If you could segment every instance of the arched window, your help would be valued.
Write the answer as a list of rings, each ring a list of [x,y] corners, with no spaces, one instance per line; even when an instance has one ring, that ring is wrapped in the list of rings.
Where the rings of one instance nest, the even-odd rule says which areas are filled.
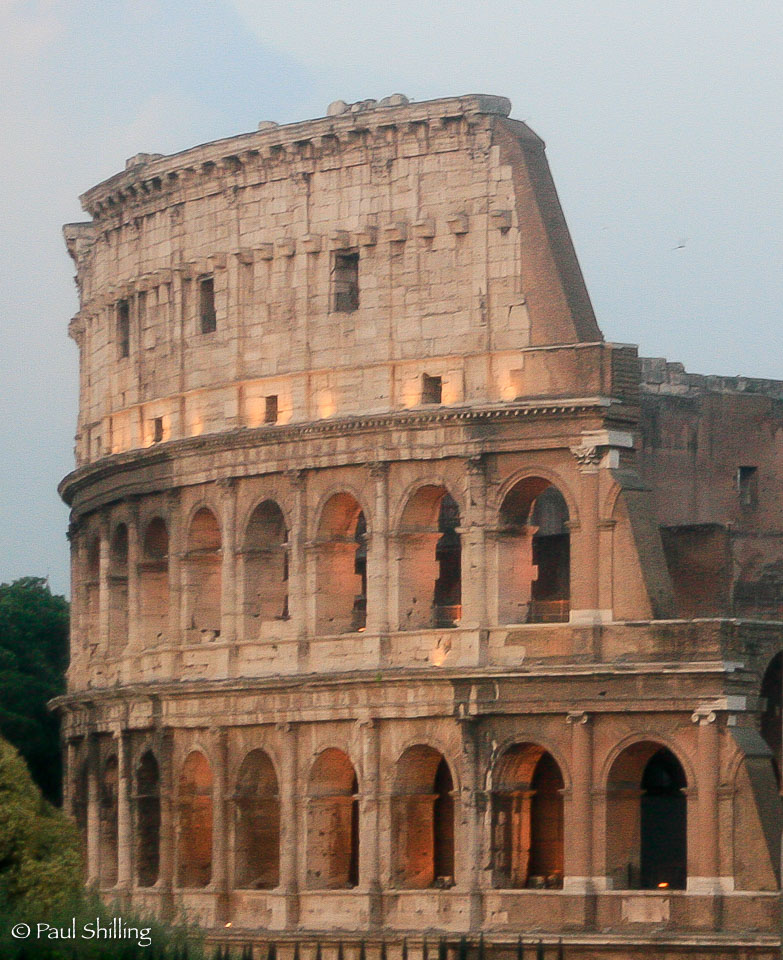
[[[80,838],[81,849],[83,854],[82,860],[86,879],[87,857],[88,805],[88,763],[84,760],[78,768],[73,788],[72,809],[73,815]]]
[[[235,884],[237,888],[272,889],[279,885],[280,806],[276,773],[268,755],[263,750],[253,750],[244,760],[239,771],[235,798]]]
[[[277,503],[268,500],[258,505],[253,512],[246,531],[244,546],[244,591],[245,635],[247,639],[257,638],[262,624],[267,621],[288,619],[288,537],[284,517]]]
[[[221,596],[222,586],[221,563],[221,536],[217,519],[208,508],[200,508],[193,518],[188,535],[186,558],[184,562],[187,587],[187,612],[188,638],[191,642],[216,638],[220,635],[221,623]]]
[[[449,887],[454,885],[455,865],[455,813],[454,786],[450,768],[444,757],[437,750],[425,745],[416,745],[407,749],[398,762],[392,801],[392,824],[394,852],[393,869],[393,882],[396,887],[408,888]]]
[[[551,754],[534,744],[518,744],[507,750],[499,760],[494,771],[492,797],[492,829],[493,883],[497,888],[558,888],[562,886],[564,855],[563,832],[563,778],[558,765]]]
[[[408,502],[403,513],[399,534],[400,551],[399,576],[399,617],[401,630],[413,630],[434,627],[455,627],[461,618],[461,542],[458,530],[460,521],[458,505],[443,486],[425,485],[417,490]]]
[[[607,870],[613,886],[618,889],[685,889],[687,878],[687,817],[685,789],[687,785],[682,765],[671,751],[657,743],[646,741],[629,746],[615,761],[610,772],[607,794]]]
[[[136,822],[136,870],[137,882],[140,887],[151,887],[157,882],[159,873],[161,804],[160,797],[160,780],[158,764],[153,753],[147,750],[142,757],[136,772],[135,818]]]
[[[500,623],[560,622],[569,620],[570,572],[570,544],[568,528],[569,512],[561,492],[547,480],[539,477],[530,477],[519,481],[505,496],[500,512],[498,538],[498,618]]]
[[[314,889],[335,889],[356,887],[359,881],[359,829],[358,782],[354,768],[348,756],[341,750],[329,747],[320,754],[313,765],[308,784],[307,837],[307,886]]]
[[[169,630],[169,596],[168,563],[169,543],[168,532],[164,520],[157,516],[148,525],[144,534],[139,574],[140,627],[142,647],[147,648],[164,642]]]
[[[128,636],[128,532],[126,524],[122,523],[116,527],[110,547],[109,590],[109,639],[110,649],[115,655],[120,653],[127,642]]]
[[[761,694],[763,705],[761,719],[761,734],[772,752],[776,778],[779,786],[783,767],[781,755],[783,736],[783,717],[781,711],[781,706],[783,698],[783,651],[772,659],[763,677],[761,688]]]
[[[366,524],[364,515],[356,499],[348,493],[338,493],[329,498],[323,509],[317,536],[316,605],[317,633],[322,634],[337,634],[364,630],[366,622],[367,573]]]
[[[211,881],[212,865],[213,804],[212,797],[212,775],[209,763],[203,753],[194,750],[186,759],[179,779],[178,806],[178,886],[188,888],[204,888]]]
[[[112,756],[104,763],[100,784],[100,884],[102,888],[112,887],[117,884],[118,872],[118,764],[116,756]]]

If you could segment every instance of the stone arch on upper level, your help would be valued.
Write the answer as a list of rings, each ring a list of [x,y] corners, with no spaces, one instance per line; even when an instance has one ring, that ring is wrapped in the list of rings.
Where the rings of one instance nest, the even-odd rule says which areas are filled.
[[[234,796],[234,881],[237,888],[269,890],[278,887],[280,878],[280,844],[281,814],[278,779],[272,759],[265,750],[256,747],[245,756],[237,774]]]
[[[264,623],[289,619],[289,529],[284,514],[276,500],[264,498],[253,510],[244,529],[241,548],[242,564],[242,580],[241,587],[243,600],[244,632],[246,640],[258,637]]]
[[[307,780],[307,844],[307,886],[312,889],[343,889],[356,887],[359,883],[359,785],[355,768],[348,754],[338,748],[330,747],[320,752],[311,766]]]
[[[223,547],[221,529],[216,515],[208,506],[199,506],[192,513],[187,527],[185,556],[183,562],[185,577],[186,632],[192,643],[219,637],[221,630],[222,588],[222,559]]]
[[[317,517],[316,538],[312,547],[315,567],[315,610],[316,632],[320,634],[339,634],[365,630],[367,610],[367,524],[365,512],[360,502],[353,494],[343,490],[331,494],[323,503]]]
[[[141,554],[138,571],[139,587],[139,623],[140,641],[142,649],[163,644],[169,635],[169,598],[170,594],[169,573],[169,555],[170,547],[168,527],[164,518],[155,514],[143,527],[141,533]]]

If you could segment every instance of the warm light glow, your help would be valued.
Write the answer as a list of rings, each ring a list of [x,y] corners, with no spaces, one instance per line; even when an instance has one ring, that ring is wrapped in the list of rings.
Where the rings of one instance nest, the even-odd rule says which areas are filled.
[[[456,403],[458,400],[457,382],[453,380],[444,380],[442,384],[441,397],[441,401],[442,405],[447,405]]]
[[[658,888],[667,888],[669,887],[669,883],[667,882],[661,882],[657,884]]]
[[[228,928],[232,927],[232,923],[233,922],[229,921],[224,924],[225,929],[226,928]]]
[[[516,399],[517,393],[517,388],[515,384],[509,381],[502,387],[501,392],[502,399],[505,401],[512,401]]]
[[[319,395],[318,406],[318,413],[320,418],[326,418],[332,416],[336,411],[336,406],[333,395],[331,391],[324,391]]]
[[[203,432],[204,426],[203,421],[201,417],[196,417],[191,423],[191,436],[200,436]]]
[[[434,666],[442,666],[445,662],[452,646],[450,638],[441,637],[435,646],[430,652],[429,659]]]

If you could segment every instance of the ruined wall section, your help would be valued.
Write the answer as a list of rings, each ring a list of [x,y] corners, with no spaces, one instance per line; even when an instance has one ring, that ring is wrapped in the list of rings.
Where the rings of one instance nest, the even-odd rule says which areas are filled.
[[[422,375],[441,378],[443,405],[506,401],[517,397],[521,351],[531,345],[530,304],[536,315],[536,345],[601,340],[578,269],[539,140],[523,124],[505,119],[511,105],[504,98],[474,96],[426,103],[347,110],[342,115],[276,128],[198,147],[175,156],[137,155],[123,172],[82,197],[93,223],[66,226],[66,238],[77,265],[82,307],[71,327],[82,356],[81,410],[77,446],[79,464],[155,442],[264,423],[268,396],[277,397],[277,423],[298,422],[413,407],[422,403]],[[338,310],[336,285],[344,258],[358,257],[358,305]],[[215,331],[201,331],[200,288],[205,278],[214,284]],[[118,327],[128,325],[126,346]]]

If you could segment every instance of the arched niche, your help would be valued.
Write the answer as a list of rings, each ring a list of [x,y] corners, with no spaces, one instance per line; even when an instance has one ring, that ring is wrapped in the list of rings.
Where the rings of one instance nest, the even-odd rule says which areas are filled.
[[[254,889],[273,889],[279,885],[280,871],[280,803],[277,777],[271,759],[263,750],[257,749],[250,752],[243,761],[238,774],[234,798],[235,814],[234,832],[235,884],[237,888]]]
[[[114,655],[119,654],[127,643],[128,635],[128,529],[126,523],[120,523],[115,528],[110,542],[109,563],[109,648]]]
[[[98,642],[100,631],[99,622],[100,600],[100,540],[97,535],[92,537],[88,540],[86,555],[86,565],[84,585],[85,642],[94,644]]]
[[[257,638],[263,622],[288,619],[288,533],[282,511],[275,501],[267,500],[255,507],[248,523],[243,544],[244,605],[245,633],[246,638]]]
[[[188,756],[183,765],[178,784],[178,833],[177,881],[179,886],[185,888],[204,888],[211,882],[212,868],[213,804],[212,774],[209,762],[201,751],[193,751]]]
[[[349,492],[339,492],[329,498],[323,508],[317,532],[316,549],[316,629],[319,634],[339,634],[364,630],[366,622],[367,582],[367,553],[366,536],[367,530],[365,516],[358,502]]]
[[[686,776],[681,763],[670,749],[653,741],[642,741],[627,747],[612,764],[607,784],[607,875],[614,889],[685,889],[687,881],[687,835]]]
[[[541,477],[527,477],[520,480],[508,491],[501,505],[497,535],[498,597],[498,621],[504,624],[539,622],[563,622],[569,620],[570,574],[570,542],[568,526],[569,512],[564,496],[549,480]]]
[[[781,758],[781,752],[783,745],[783,718],[782,714],[783,694],[783,652],[779,652],[771,660],[763,676],[760,693],[762,700],[762,710],[760,724],[760,733],[772,752],[775,773],[779,786],[783,767],[783,762]]]
[[[455,799],[453,778],[448,763],[440,752],[428,745],[414,745],[407,749],[397,763],[392,800],[393,869],[392,883],[396,887],[414,889],[434,887],[449,888],[455,883]]]
[[[563,794],[564,781],[559,766],[551,754],[537,744],[515,744],[506,750],[495,765],[491,798],[492,810],[492,865],[494,886],[504,888],[558,888],[562,886],[564,859]]]
[[[145,751],[136,769],[135,786],[136,860],[136,880],[139,887],[153,887],[159,878],[161,806],[159,765],[152,751]]]
[[[443,485],[427,484],[417,489],[408,500],[402,515],[397,539],[399,546],[399,624],[401,630],[410,630],[456,626],[461,618],[461,538],[459,533],[460,517],[458,505]]]
[[[338,889],[356,887],[359,881],[359,827],[358,782],[355,770],[347,754],[337,748],[328,748],[319,754],[311,769],[307,787],[307,886],[312,889]]]
[[[102,768],[99,786],[100,809],[99,822],[99,832],[100,886],[105,889],[116,885],[118,877],[118,764],[116,755],[107,759]]]
[[[142,541],[142,554],[139,566],[139,607],[140,615],[139,628],[142,647],[146,648],[164,643],[169,630],[169,578],[168,574],[169,556],[169,537],[165,521],[159,517],[154,517],[146,526]]]
[[[187,539],[187,549],[183,564],[185,569],[188,640],[194,641],[214,639],[220,635],[221,625],[222,557],[220,528],[214,513],[205,506],[196,512],[191,521]]]

